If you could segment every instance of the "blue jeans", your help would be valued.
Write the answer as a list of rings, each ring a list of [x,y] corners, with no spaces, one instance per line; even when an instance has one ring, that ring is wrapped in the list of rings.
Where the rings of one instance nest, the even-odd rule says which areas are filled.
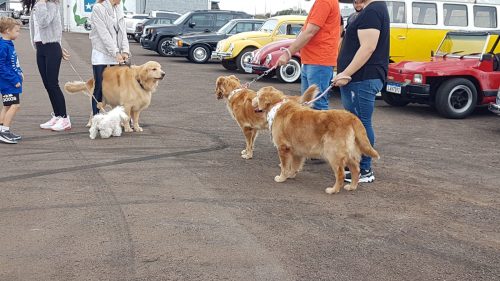
[[[346,86],[340,87],[342,103],[345,109],[356,115],[362,122],[366,130],[371,145],[374,146],[375,142],[375,136],[372,124],[372,116],[374,109],[376,94],[383,88],[383,82],[379,79],[371,79],[358,82],[352,82],[347,84]],[[363,156],[360,164],[360,168],[366,170],[371,169],[371,157]]]
[[[328,88],[333,77],[333,68],[334,67],[330,66],[303,64],[301,71],[301,89],[302,95],[311,85],[315,84],[319,87],[320,93],[321,93]],[[313,108],[319,110],[329,110],[329,94],[325,94],[322,98],[318,100],[314,103]]]

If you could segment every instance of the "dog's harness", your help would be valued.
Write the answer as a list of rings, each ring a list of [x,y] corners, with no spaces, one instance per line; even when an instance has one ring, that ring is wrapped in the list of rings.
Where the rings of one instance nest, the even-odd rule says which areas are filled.
[[[277,113],[277,112],[281,107],[284,104],[288,101],[288,99],[284,99],[284,100],[280,102],[273,106],[269,112],[268,111],[267,117],[268,127],[272,136],[272,128],[273,122]]]

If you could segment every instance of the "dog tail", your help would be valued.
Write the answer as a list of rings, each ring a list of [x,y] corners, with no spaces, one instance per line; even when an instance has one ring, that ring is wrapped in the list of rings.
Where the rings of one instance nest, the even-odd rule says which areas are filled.
[[[369,156],[373,158],[380,159],[380,156],[378,152],[374,149],[369,140],[364,126],[360,120],[356,117],[352,117],[356,119],[353,123],[354,125],[355,139],[363,155]]]
[[[80,81],[68,82],[64,85],[64,89],[67,93],[72,94],[83,93],[90,97],[91,97],[93,93],[92,92],[94,88],[94,79],[90,79],[86,82]]]
[[[308,102],[314,99],[319,92],[319,88],[315,85],[312,85],[307,89],[301,97],[301,98],[300,102],[303,103]]]

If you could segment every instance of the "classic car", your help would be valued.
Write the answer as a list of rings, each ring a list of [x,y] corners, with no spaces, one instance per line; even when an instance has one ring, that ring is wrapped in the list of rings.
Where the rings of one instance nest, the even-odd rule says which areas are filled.
[[[500,84],[500,49],[498,45],[500,37],[500,31],[451,31],[447,33],[429,62],[417,62],[405,61],[389,65],[388,80],[381,97],[389,104],[393,106],[404,106],[410,103],[420,103],[433,105],[442,116],[455,119],[464,118],[471,114],[477,105],[486,105],[495,101]]]
[[[175,56],[183,56],[188,58],[191,62],[200,63],[206,63],[211,58],[211,54],[215,49],[219,41],[227,38],[230,36],[243,32],[258,30],[264,21],[261,19],[234,19],[230,21],[216,32],[210,33],[200,33],[188,34],[172,38],[172,48]]]
[[[262,25],[259,31],[245,32],[232,36],[224,40],[220,41],[217,45],[216,51],[212,53],[212,58],[221,60],[223,67],[229,70],[237,70],[243,73],[250,73],[253,69],[245,67],[245,64],[250,62],[253,51],[271,42],[287,39],[295,38],[300,31],[306,20],[305,16],[290,15],[288,16],[278,16],[270,18]]]

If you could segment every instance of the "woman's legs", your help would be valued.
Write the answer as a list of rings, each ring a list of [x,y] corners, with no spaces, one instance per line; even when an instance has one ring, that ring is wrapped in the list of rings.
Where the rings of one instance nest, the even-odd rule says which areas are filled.
[[[96,98],[91,100],[92,104],[92,109],[93,115],[95,115],[99,113],[99,109],[97,108],[97,104],[96,100],[100,102],[102,102],[102,85],[103,75],[104,69],[108,66],[106,65],[93,65],[94,85],[94,89],[93,96]]]
[[[67,117],[65,98],[60,88],[58,79],[62,57],[62,50],[59,43],[51,43],[43,44],[37,43],[37,65],[45,87],[48,93],[53,109],[55,116],[62,117]]]

